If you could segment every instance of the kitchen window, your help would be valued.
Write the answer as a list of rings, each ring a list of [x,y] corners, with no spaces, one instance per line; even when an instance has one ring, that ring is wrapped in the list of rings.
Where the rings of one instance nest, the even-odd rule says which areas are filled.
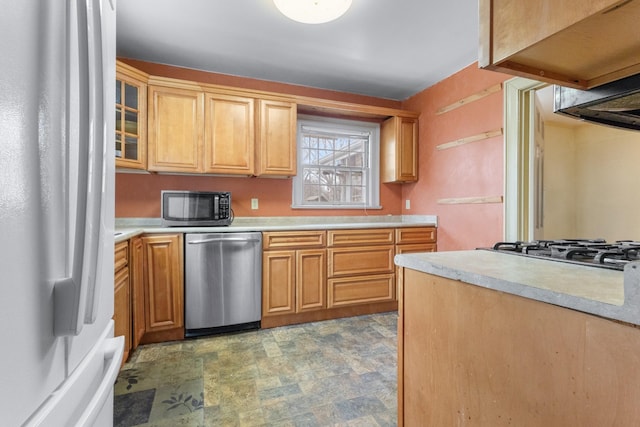
[[[375,123],[323,118],[299,118],[297,132],[298,173],[293,180],[293,208],[379,208],[379,125]]]

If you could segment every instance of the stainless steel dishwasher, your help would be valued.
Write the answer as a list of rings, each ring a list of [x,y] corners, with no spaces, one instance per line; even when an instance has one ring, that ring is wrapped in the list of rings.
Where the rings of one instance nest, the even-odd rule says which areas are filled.
[[[237,233],[232,231],[221,233],[195,233],[185,234],[185,335],[189,337],[241,330],[259,328],[261,317],[262,244],[262,234],[258,232]]]

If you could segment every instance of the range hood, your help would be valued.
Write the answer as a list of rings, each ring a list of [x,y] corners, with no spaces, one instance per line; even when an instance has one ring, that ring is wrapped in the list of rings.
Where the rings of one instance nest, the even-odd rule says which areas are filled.
[[[581,90],[559,86],[554,86],[554,112],[596,123],[615,127],[636,130],[640,130],[640,73],[588,90]]]

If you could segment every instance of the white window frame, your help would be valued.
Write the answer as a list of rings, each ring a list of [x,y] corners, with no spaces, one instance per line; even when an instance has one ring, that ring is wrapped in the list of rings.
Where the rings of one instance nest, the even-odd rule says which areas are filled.
[[[307,116],[298,116],[297,125],[297,154],[298,174],[293,177],[292,194],[292,208],[303,209],[380,209],[380,127],[378,123],[331,118]],[[367,160],[368,164],[368,171],[366,185],[365,203],[343,203],[319,202],[306,203],[303,196],[303,172],[305,166],[303,162],[303,127],[325,129],[339,133],[347,131],[355,133],[369,133],[369,147]]]

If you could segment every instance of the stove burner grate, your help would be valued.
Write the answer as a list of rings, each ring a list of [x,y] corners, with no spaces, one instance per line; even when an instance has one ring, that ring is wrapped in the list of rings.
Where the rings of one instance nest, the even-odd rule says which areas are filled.
[[[640,260],[640,242],[629,240],[622,240],[612,243],[608,243],[603,239],[561,239],[557,240],[539,240],[528,242],[519,241],[509,242],[497,242],[491,250],[512,253],[539,258],[543,258],[599,267],[622,270],[628,262]]]

